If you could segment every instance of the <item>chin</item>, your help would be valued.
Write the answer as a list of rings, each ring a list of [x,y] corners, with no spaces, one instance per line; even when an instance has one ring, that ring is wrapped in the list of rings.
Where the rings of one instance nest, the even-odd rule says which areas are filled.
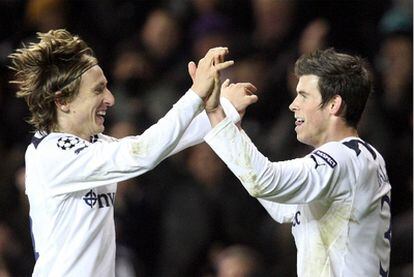
[[[104,126],[99,126],[95,129],[94,134],[95,135],[96,135],[100,133],[104,133],[102,132],[106,129],[105,128]]]
[[[303,137],[299,135],[301,134],[297,133],[296,137],[299,142],[304,143],[305,143]]]
[[[305,137],[298,136],[300,135],[298,133],[297,135],[297,140],[301,143],[305,144],[306,145],[313,146],[312,142],[310,141],[312,140],[310,140]]]

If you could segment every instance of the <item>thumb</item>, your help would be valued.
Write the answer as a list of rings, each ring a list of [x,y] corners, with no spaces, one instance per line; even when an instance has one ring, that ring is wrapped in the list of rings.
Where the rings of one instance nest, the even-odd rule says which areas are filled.
[[[191,60],[188,64],[188,72],[193,82],[194,83],[197,67],[195,63],[192,61]]]
[[[248,97],[250,103],[248,104],[252,104],[257,102],[258,100],[258,96],[253,94],[251,95],[246,96]]]
[[[221,89],[223,89],[229,86],[230,82],[229,78],[228,80],[227,78],[222,84]]]

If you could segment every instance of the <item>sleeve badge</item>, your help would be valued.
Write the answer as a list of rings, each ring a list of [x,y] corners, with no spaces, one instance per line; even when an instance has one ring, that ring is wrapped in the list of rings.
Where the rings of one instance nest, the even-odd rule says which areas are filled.
[[[82,149],[86,147],[86,144],[78,138],[77,137],[69,136],[63,136],[65,137],[60,137],[57,142],[58,149],[59,148],[63,150],[70,150],[76,147],[77,148]]]

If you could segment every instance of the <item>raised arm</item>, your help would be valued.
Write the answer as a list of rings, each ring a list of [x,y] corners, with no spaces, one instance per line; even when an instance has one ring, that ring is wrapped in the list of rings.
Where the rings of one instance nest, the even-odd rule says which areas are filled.
[[[223,118],[228,117],[233,123],[239,123],[246,110],[247,106],[257,101],[257,96],[254,95],[256,88],[252,83],[241,83],[231,84],[228,79],[222,84],[220,84],[219,75],[217,73],[214,82],[214,89],[212,94],[206,101],[206,106],[205,110],[194,118],[177,145],[170,155],[174,154],[186,148],[197,144],[203,142],[204,137],[211,129],[211,125],[207,113],[213,113],[213,111],[220,113]],[[195,80],[195,75],[197,67],[193,61],[188,64],[188,72],[194,83]],[[220,103],[218,103],[217,95],[220,95]]]
[[[155,124],[146,130],[142,135],[129,137],[107,143],[95,143],[78,149],[74,147],[69,152],[56,148],[55,143],[51,142],[51,149],[56,150],[56,160],[50,158],[50,164],[44,166],[47,183],[52,189],[54,195],[122,181],[142,174],[150,170],[171,154],[191,122],[203,109],[205,102],[211,95],[214,84],[214,77],[218,72],[232,65],[234,61],[217,62],[223,60],[223,56],[228,52],[227,48],[220,47],[209,50],[205,57],[199,61],[192,88],[178,101],[168,113]],[[66,176],[65,183],[60,182],[62,175]],[[65,155],[64,159],[59,157]],[[220,96],[215,93],[215,97]],[[48,170],[52,168],[57,170]]]

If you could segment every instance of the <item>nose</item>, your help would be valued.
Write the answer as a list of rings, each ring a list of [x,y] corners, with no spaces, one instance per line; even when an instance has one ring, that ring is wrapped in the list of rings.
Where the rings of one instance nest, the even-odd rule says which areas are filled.
[[[298,109],[296,102],[296,98],[297,99],[296,97],[289,106],[289,109],[293,112],[297,111]]]
[[[113,95],[109,89],[106,89],[105,92],[104,103],[109,107],[114,105],[115,103],[115,99]]]

